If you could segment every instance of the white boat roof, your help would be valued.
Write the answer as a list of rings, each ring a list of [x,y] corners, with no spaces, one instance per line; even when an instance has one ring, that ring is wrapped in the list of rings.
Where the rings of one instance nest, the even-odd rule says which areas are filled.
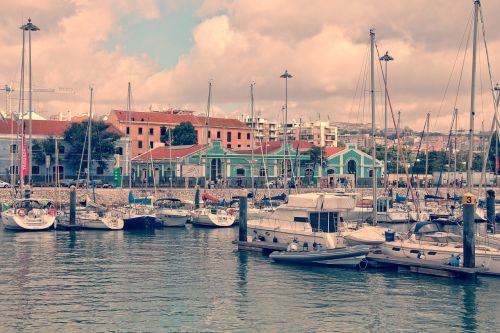
[[[354,209],[355,205],[355,199],[350,196],[340,195],[336,195],[332,193],[309,193],[305,194],[298,194],[290,195],[288,201],[288,207],[300,208],[308,210],[340,211],[349,210]]]

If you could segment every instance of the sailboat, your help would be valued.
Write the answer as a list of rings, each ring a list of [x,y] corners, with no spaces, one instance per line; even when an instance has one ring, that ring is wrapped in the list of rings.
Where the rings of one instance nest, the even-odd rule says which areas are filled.
[[[176,198],[161,198],[155,201],[156,211],[156,218],[157,226],[164,227],[184,227],[191,216],[190,212],[185,208],[181,200]],[[172,132],[169,127],[169,136],[170,144],[169,148],[170,172],[172,172],[172,160],[171,155],[172,151]],[[172,179],[172,173],[169,177],[170,181],[170,186],[171,192],[173,188]]]
[[[45,199],[38,199],[30,198],[30,191],[29,187],[25,190],[24,181],[26,176],[28,176],[28,184],[31,185],[31,171],[29,171],[31,165],[30,160],[31,156],[27,150],[26,140],[24,133],[25,124],[24,103],[24,81],[25,59],[25,34],[27,30],[31,37],[31,31],[40,30],[29,19],[27,24],[23,25],[21,28],[23,32],[22,57],[19,106],[20,110],[20,128],[21,148],[19,172],[20,172],[20,186],[22,195],[26,195],[25,199],[16,199],[11,207],[1,213],[2,219],[5,229],[14,230],[33,231],[46,230],[52,227],[55,221],[57,213],[56,209],[50,201]],[[31,125],[32,113],[31,54],[30,52],[29,61],[29,121],[29,144],[31,150],[32,136],[32,129]],[[31,43],[29,49],[31,53]]]
[[[211,205],[210,202],[219,202],[219,199],[204,192],[204,207],[199,207],[193,210],[191,223],[195,225],[214,227],[230,227],[235,223],[236,215],[233,210],[228,210],[224,207],[219,205]],[[209,81],[209,89],[207,107],[207,114],[205,119],[204,136],[206,145],[208,146],[208,123],[210,115],[211,103],[211,99],[212,81]],[[201,154],[199,157],[201,163]]]
[[[99,205],[94,200],[90,199],[88,192],[87,194],[85,203],[85,207],[77,207],[78,225],[83,229],[112,230],[121,230],[124,226],[124,221],[118,214]],[[90,103],[87,142],[87,161],[86,184],[87,192],[90,186],[94,187],[93,182],[91,182],[92,140],[93,98],[93,87],[90,87]],[[58,215],[58,220],[64,224],[69,222],[69,214]]]

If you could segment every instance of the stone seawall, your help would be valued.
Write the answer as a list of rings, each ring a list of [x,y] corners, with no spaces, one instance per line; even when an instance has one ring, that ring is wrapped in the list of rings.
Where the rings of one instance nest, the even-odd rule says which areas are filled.
[[[151,194],[157,198],[166,197],[174,197],[183,200],[189,200],[194,201],[195,188],[181,189],[163,189],[157,189],[156,193],[151,189],[147,190],[135,189],[133,191],[135,197],[143,197]],[[96,199],[100,204],[116,206],[128,203],[128,189],[95,189]],[[69,202],[69,188],[43,188],[35,187],[32,190],[32,198],[45,198],[57,203],[66,204]],[[234,196],[244,195],[249,190],[245,189],[207,189],[206,191],[219,198],[228,200]],[[259,189],[257,192],[257,199],[261,199],[265,195],[269,195],[274,196],[283,193],[288,193],[286,189]],[[0,189],[0,198],[1,202],[12,202],[12,191],[9,189]],[[304,188],[299,190],[300,193],[321,192],[335,192],[331,189]],[[363,188],[362,189],[350,190],[346,192],[355,192],[362,196],[371,196],[371,189]],[[91,191],[88,192],[84,189],[77,189],[77,199],[82,202],[88,193],[92,195]],[[459,196],[467,191],[464,188],[455,190]],[[398,189],[398,193],[402,195],[406,195],[406,189]],[[438,194],[446,198],[446,190],[440,190]],[[500,188],[493,188],[497,196],[500,195]],[[435,189],[428,189],[431,194],[435,194]],[[291,194],[297,193],[296,189],[292,189]],[[379,189],[379,194],[382,195],[383,190]],[[201,194],[206,190],[201,189]],[[474,190],[475,194],[477,194],[477,189]]]

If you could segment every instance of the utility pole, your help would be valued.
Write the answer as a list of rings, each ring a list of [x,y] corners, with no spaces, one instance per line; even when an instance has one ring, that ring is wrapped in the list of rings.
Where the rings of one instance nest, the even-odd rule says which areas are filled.
[[[29,115],[29,138],[28,147],[29,155],[28,182],[31,186],[32,176],[32,110],[33,112],[32,103],[32,61],[31,32],[40,30],[38,27],[31,23],[31,18],[29,18],[28,23],[20,27],[23,31],[28,31],[28,45],[29,51],[28,49],[29,57],[29,111],[28,109]]]

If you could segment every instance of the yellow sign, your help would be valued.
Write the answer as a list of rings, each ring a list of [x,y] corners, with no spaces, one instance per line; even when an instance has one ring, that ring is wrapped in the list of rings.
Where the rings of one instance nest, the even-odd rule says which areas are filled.
[[[476,204],[477,202],[477,200],[475,196],[471,193],[465,193],[462,198],[462,204]]]

